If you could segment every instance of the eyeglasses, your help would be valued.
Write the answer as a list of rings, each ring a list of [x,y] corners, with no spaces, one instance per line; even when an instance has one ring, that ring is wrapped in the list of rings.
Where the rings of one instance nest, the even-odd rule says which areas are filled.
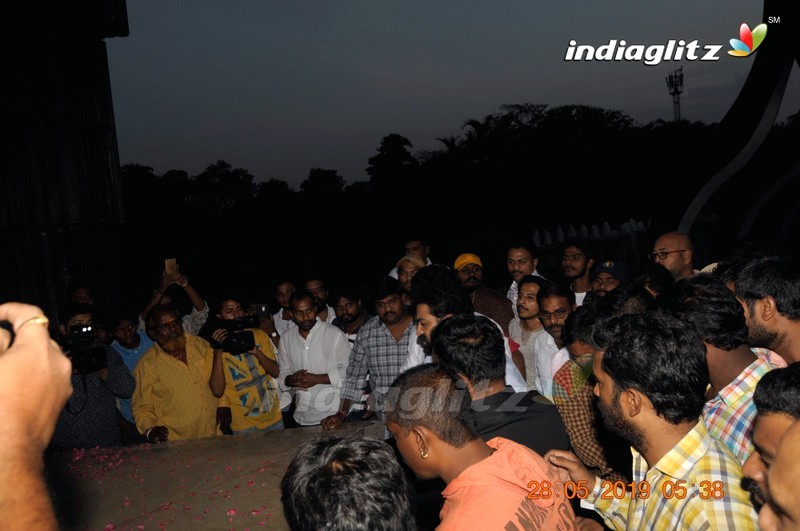
[[[686,250],[674,250],[670,251],[654,251],[648,254],[648,258],[653,261],[656,257],[661,260],[665,260],[669,254],[674,253],[688,251]]]
[[[565,318],[568,314],[568,309],[560,308],[552,312],[549,312],[541,310],[538,315],[539,319],[543,321],[550,320],[554,318],[561,319]]]

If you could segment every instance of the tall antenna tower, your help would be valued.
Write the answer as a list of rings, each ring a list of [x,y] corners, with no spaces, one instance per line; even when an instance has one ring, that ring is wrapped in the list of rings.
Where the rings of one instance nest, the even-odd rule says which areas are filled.
[[[680,95],[683,90],[683,78],[682,65],[680,68],[669,73],[669,74],[666,78],[666,82],[669,89],[669,93],[673,96],[674,118],[675,123],[681,121],[680,112]]]

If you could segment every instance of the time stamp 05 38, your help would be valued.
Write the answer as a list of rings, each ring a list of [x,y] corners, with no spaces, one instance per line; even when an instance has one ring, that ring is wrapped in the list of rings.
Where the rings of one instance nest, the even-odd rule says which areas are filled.
[[[637,481],[626,483],[622,481],[603,481],[601,485],[599,499],[620,499],[629,495],[635,499],[648,499],[651,495],[672,499],[699,498],[704,500],[713,499],[722,499],[725,495],[722,481],[701,481],[697,484],[693,483],[688,483],[684,480],[664,480],[654,493],[648,481]],[[534,481],[529,482],[527,486],[529,490],[527,499],[548,499],[552,498],[581,499],[587,499],[592,492],[588,487],[588,482],[583,480],[575,482],[570,480],[563,484],[558,483],[554,485],[549,481]]]

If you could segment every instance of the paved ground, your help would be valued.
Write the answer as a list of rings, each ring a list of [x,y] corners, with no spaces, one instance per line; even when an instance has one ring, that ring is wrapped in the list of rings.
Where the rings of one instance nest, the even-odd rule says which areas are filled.
[[[204,529],[225,530],[288,529],[281,507],[279,484],[285,469],[298,447],[303,441],[321,436],[367,435],[383,439],[384,425],[377,422],[346,423],[334,432],[324,432],[318,427],[296,429],[241,436],[224,436],[163,444],[97,449],[47,456],[47,472],[54,502],[62,529],[112,530],[165,529]]]

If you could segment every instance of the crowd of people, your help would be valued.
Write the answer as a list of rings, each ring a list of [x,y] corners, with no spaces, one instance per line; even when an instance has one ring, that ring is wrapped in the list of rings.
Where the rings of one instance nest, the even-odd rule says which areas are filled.
[[[590,241],[572,238],[561,245],[561,272],[545,279],[539,271],[536,250],[526,241],[509,243],[506,255],[510,286],[498,292],[483,281],[484,258],[466,251],[449,264],[436,264],[424,239],[407,240],[402,257],[376,278],[369,297],[350,285],[313,278],[280,281],[275,287],[275,312],[251,303],[247,294],[225,294],[208,303],[179,271],[166,271],[142,309],[99,315],[91,292],[77,289],[59,317],[58,346],[46,337],[48,319],[36,308],[12,303],[0,306],[0,318],[12,324],[0,333],[0,364],[33,349],[61,390],[48,403],[52,427],[42,418],[33,448],[6,460],[25,463],[32,491],[41,492],[41,452],[166,441],[313,426],[333,431],[343,423],[377,419],[386,425],[386,440],[330,435],[302,446],[282,480],[284,513],[292,529],[352,529],[356,522],[368,529],[750,529],[794,529],[800,522],[797,473],[800,463],[800,268],[794,255],[776,245],[741,244],[720,262],[696,270],[689,236],[670,231],[655,240],[648,265],[636,272],[614,256],[599,256]],[[172,302],[177,289],[192,303],[185,315]],[[62,351],[71,360],[72,376],[67,378]]]

